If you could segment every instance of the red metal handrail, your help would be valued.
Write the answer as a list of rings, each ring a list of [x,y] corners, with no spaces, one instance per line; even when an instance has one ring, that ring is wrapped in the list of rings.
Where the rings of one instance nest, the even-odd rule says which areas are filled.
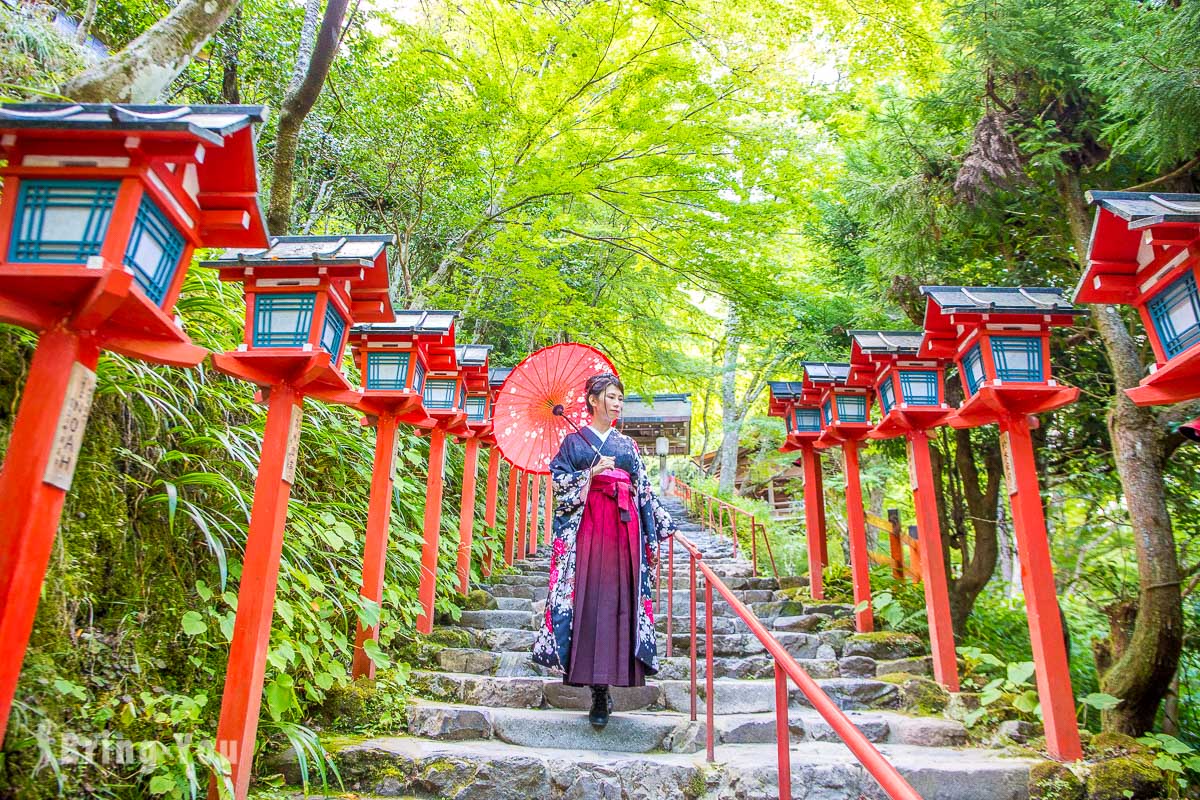
[[[695,488],[678,478],[673,478],[672,485],[676,494],[680,496],[693,512],[699,514],[701,503],[704,508],[704,517],[709,528],[716,530],[718,534],[724,534],[725,521],[728,520],[733,546],[733,556],[737,556],[739,546],[738,525],[739,515],[748,518],[750,526],[752,574],[758,576],[757,533],[761,530],[769,558],[773,576],[778,580],[778,571],[770,541],[765,524],[758,521],[756,516],[721,498],[704,492]],[[716,517],[714,521],[713,512],[714,505],[716,509]]]
[[[779,797],[783,800],[791,800],[790,739],[788,691],[787,682],[790,678],[863,766],[877,781],[892,800],[922,800],[920,796],[772,635],[755,615],[738,600],[724,583],[703,560],[703,554],[685,537],[678,533],[668,541],[669,564],[668,578],[667,657],[671,654],[672,595],[674,587],[673,544],[676,538],[689,554],[690,569],[691,721],[697,719],[697,694],[696,577],[698,568],[705,577],[706,693],[706,757],[709,762],[715,761],[713,609],[713,591],[714,587],[773,657],[775,670],[775,699]],[[680,481],[676,483],[676,492],[689,503],[695,490]]]

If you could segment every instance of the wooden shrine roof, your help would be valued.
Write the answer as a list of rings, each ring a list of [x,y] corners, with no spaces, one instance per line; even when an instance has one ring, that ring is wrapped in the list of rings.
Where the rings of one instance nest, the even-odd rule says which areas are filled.
[[[1086,195],[1088,201],[1126,221],[1130,229],[1138,229],[1166,223],[1200,223],[1200,194],[1124,192],[1118,191],[1089,191]]]
[[[5,103],[0,106],[0,128],[69,129],[84,131],[119,131],[136,132],[147,131],[182,132],[219,146],[225,137],[252,124],[265,122],[267,114],[265,107],[260,105],[196,105],[192,106],[48,103]]]
[[[865,353],[910,354],[914,355],[919,351],[924,331],[884,331],[852,330],[848,332],[853,339],[857,349]]]
[[[952,286],[921,286],[920,291],[937,305],[944,314],[963,313],[1043,314],[1082,314],[1087,312],[1076,308],[1065,299],[1063,290],[1057,288],[1037,287],[974,287]]]

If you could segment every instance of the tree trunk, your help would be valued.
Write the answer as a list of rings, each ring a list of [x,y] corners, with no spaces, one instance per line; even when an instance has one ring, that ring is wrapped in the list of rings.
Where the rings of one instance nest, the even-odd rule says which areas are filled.
[[[222,75],[222,100],[228,104],[240,104],[240,92],[238,72],[242,34],[242,16],[240,7],[229,21],[230,27],[229,36],[222,55],[223,66]]]
[[[115,56],[104,60],[64,83],[59,92],[79,102],[151,103],[158,100],[201,48],[237,7],[241,0],[182,0],[169,14],[146,31]]]
[[[1143,369],[1136,344],[1117,308],[1107,305],[1093,305],[1091,319],[1102,337],[1115,380],[1116,392],[1109,414],[1108,424],[1115,460],[1133,530],[1138,561],[1139,593],[1136,612],[1127,645],[1112,647],[1113,664],[1100,678],[1103,690],[1124,702],[1101,715],[1104,729],[1136,736],[1150,729],[1177,668],[1182,647],[1183,625],[1178,558],[1165,495],[1164,471],[1167,455],[1167,433],[1151,409],[1134,405],[1122,390],[1138,385]],[[1071,170],[1059,174],[1058,191],[1066,213],[1076,250],[1081,257],[1087,252],[1090,227],[1088,209],[1081,190],[1079,172]]]
[[[302,79],[297,83],[293,74],[294,90],[289,91],[282,105],[278,127],[271,193],[267,215],[268,228],[273,235],[286,235],[290,227],[296,156],[300,133],[305,119],[315,103],[323,87],[339,44],[342,25],[349,0],[328,0],[310,59],[305,58],[303,34],[297,61],[297,73],[301,71],[301,64],[307,60]]]
[[[999,497],[999,489],[1002,466],[998,446],[987,446],[981,454],[977,453],[971,440],[969,430],[955,430],[955,465],[962,480],[962,490],[973,533],[973,546],[968,554],[965,542],[961,548],[963,553],[963,566],[960,576],[948,583],[952,623],[956,636],[961,637],[965,632],[965,625],[976,600],[995,572],[998,550],[996,514]],[[981,488],[977,462],[981,455],[985,470],[985,483]]]
[[[738,360],[741,337],[737,330],[738,318],[736,307],[731,305],[727,314],[725,336],[726,343],[722,379],[722,437],[719,452],[720,468],[718,490],[721,494],[733,491],[736,478],[741,421],[737,406],[736,384]]]
[[[89,34],[90,28],[93,23],[98,4],[98,0],[88,0],[85,11],[77,30],[76,37],[77,44],[82,45],[86,42]]]

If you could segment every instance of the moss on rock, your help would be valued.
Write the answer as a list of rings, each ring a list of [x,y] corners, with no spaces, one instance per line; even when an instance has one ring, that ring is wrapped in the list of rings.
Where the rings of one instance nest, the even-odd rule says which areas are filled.
[[[1033,765],[1030,771],[1028,783],[1030,800],[1085,800],[1085,789],[1084,782],[1064,764],[1053,761],[1043,761]]]
[[[1167,778],[1164,771],[1155,766],[1147,755],[1140,754],[1113,758],[1094,764],[1089,773],[1086,784],[1088,800],[1154,800],[1167,794]]]
[[[876,677],[878,680],[897,685],[902,689],[904,710],[923,715],[941,715],[949,705],[951,695],[944,688],[931,679],[906,673],[890,673]]]
[[[495,598],[489,593],[482,589],[475,589],[465,596],[462,601],[464,610],[494,610],[498,609],[498,604]]]
[[[1124,734],[1113,732],[1102,732],[1097,734],[1092,738],[1089,750],[1097,757],[1104,757],[1143,753],[1148,749],[1132,737]]]

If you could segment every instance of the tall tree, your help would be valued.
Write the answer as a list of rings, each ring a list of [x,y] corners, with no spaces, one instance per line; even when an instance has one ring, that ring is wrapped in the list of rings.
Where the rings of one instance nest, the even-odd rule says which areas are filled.
[[[305,120],[321,93],[341,39],[342,27],[349,0],[328,0],[315,41],[313,37],[319,0],[308,0],[293,77],[282,103],[277,133],[270,199],[267,214],[268,229],[275,235],[287,235],[291,224],[295,167],[299,137]]]
[[[60,93],[79,102],[104,102],[149,103],[159,101],[170,85],[237,7],[241,0],[183,0],[164,17],[113,57],[102,60],[86,71],[66,81],[60,89]]]

